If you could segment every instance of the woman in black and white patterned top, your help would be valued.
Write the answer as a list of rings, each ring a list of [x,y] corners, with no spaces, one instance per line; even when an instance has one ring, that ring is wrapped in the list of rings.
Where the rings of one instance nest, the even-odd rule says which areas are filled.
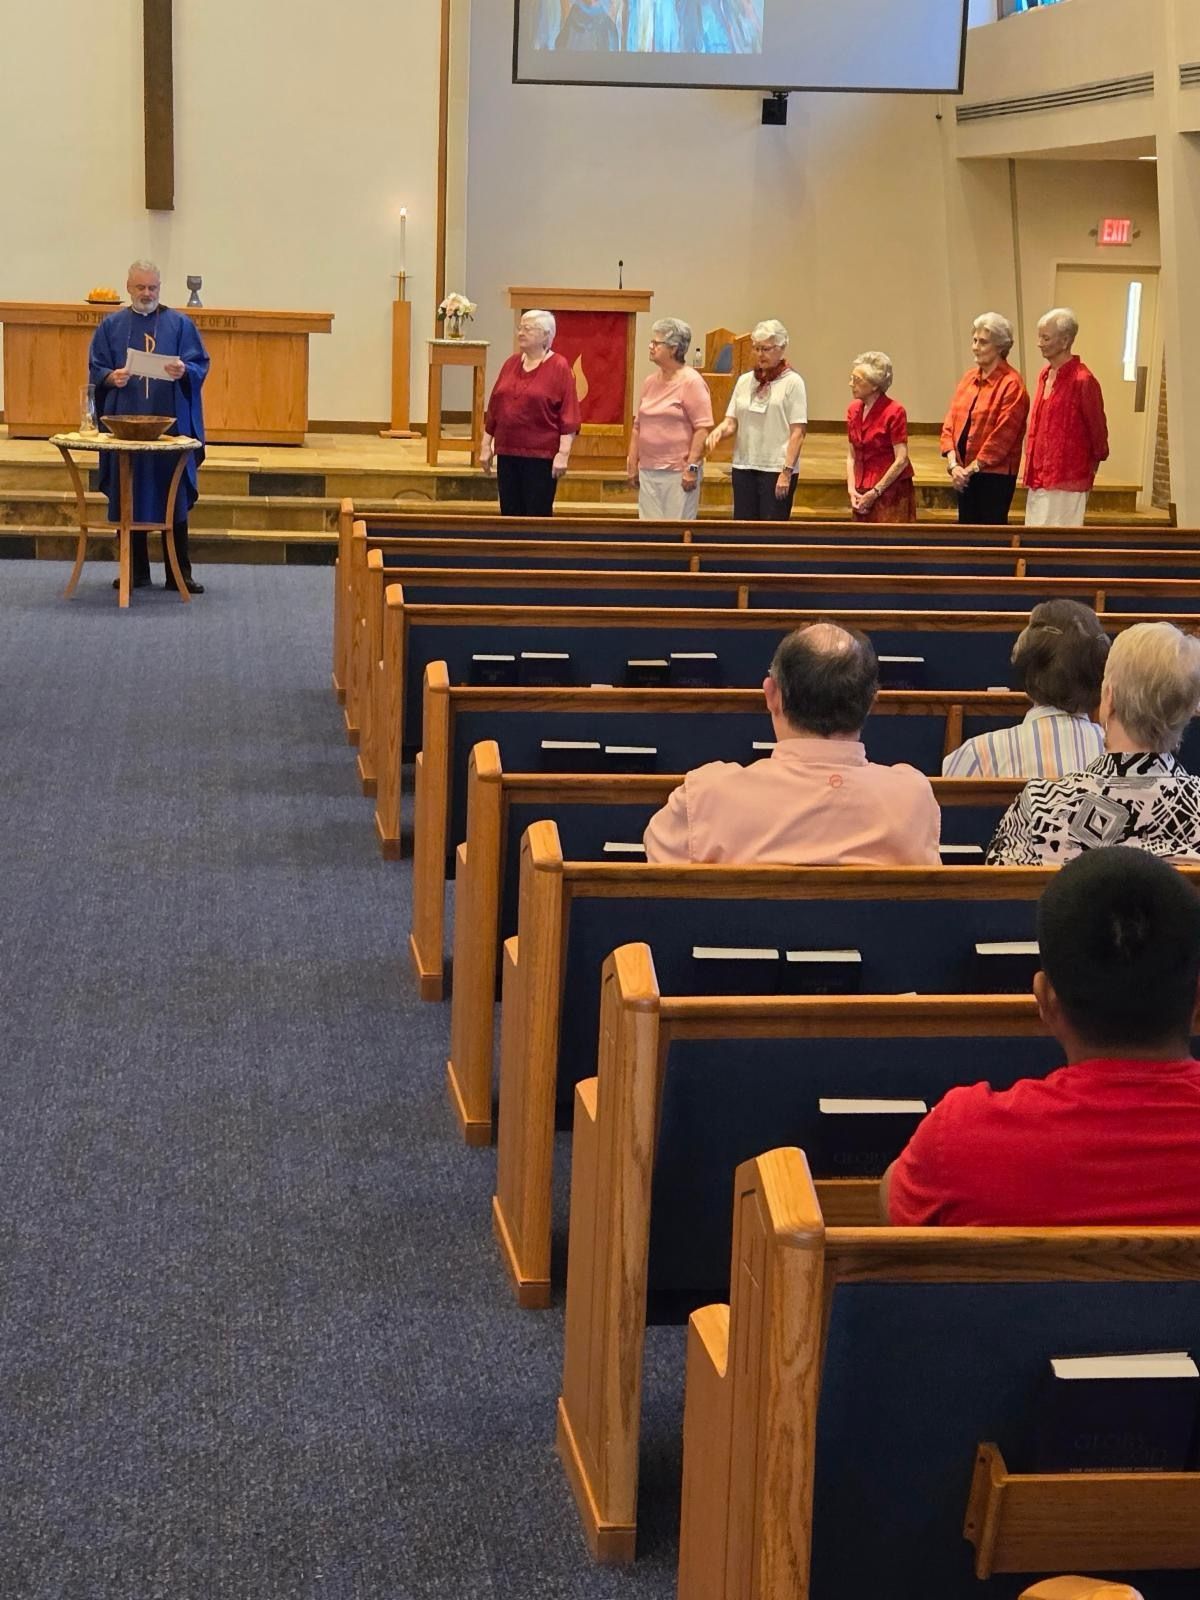
[[[1106,664],[1098,718],[1105,730],[1106,752],[1075,776],[1029,782],[1004,815],[988,850],[987,863],[1001,865],[1058,865],[1090,848],[1126,844],[1166,858],[1200,860],[1200,778],[1188,773],[1174,756],[1200,701],[1200,640],[1165,621],[1135,625],[1116,637]]]

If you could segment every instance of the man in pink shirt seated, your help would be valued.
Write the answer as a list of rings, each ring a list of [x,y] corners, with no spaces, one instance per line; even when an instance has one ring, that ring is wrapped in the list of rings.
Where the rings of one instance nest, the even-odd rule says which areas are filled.
[[[1200,1065],[1191,1055],[1191,1039],[1200,988],[1200,898],[1194,885],[1161,859],[1130,846],[1093,849],[1064,866],[1047,887],[1037,908],[1041,969],[1033,980],[1042,1022],[1063,1047],[1068,1064],[1044,1079],[1023,1080],[999,1093],[985,1083],[950,1090],[928,1114],[882,1181],[884,1211],[893,1225],[1003,1226],[1200,1225]]]
[[[820,621],[793,632],[779,644],[763,687],[777,742],[771,757],[746,766],[718,761],[693,770],[649,824],[643,837],[650,862],[775,863],[799,865],[939,865],[940,811],[927,778],[910,765],[884,766],[868,762],[860,734],[878,689],[878,662],[870,641],[859,631]]]

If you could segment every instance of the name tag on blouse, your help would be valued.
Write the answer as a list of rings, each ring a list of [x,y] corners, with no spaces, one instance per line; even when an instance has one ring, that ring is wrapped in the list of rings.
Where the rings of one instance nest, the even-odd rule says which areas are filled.
[[[760,413],[766,413],[768,409],[770,390],[760,395],[756,392],[752,394],[748,408],[751,412]]]

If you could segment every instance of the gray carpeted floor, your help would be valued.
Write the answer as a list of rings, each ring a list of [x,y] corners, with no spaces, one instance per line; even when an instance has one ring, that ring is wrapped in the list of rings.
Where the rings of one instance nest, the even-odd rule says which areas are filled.
[[[329,685],[331,571],[247,566],[204,569],[208,593],[188,607],[157,589],[118,613],[104,564],[87,567],[74,602],[62,602],[63,564],[2,562],[0,575],[0,1593],[7,1600],[360,1600],[672,1596],[681,1340],[677,1329],[654,1337],[651,1445],[643,1475],[643,1558],[631,1570],[597,1570],[587,1556],[552,1443],[561,1354],[561,1312],[516,1312],[498,1265],[488,1223],[493,1157],[458,1144],[443,1095],[447,1010],[419,1004],[403,962],[409,869],[381,862]]]

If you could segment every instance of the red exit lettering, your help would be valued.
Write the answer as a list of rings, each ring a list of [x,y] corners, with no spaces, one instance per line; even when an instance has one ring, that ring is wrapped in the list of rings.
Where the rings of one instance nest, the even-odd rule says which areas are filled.
[[[1103,218],[1100,223],[1097,233],[1097,241],[1100,246],[1130,246],[1133,240],[1132,219],[1126,218]]]

